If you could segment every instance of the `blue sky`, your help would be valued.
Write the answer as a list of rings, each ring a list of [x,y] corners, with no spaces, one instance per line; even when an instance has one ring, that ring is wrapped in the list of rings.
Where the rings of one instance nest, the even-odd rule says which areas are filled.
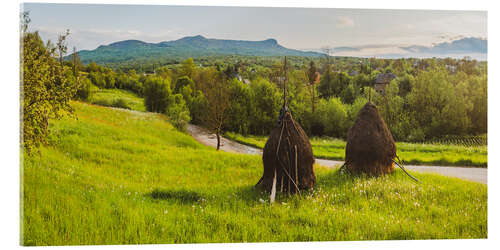
[[[274,37],[283,46],[296,49],[317,49],[325,46],[334,47],[346,46],[361,48],[357,52],[340,52],[336,54],[348,53],[360,56],[406,53],[400,46],[420,45],[427,46],[466,37],[487,38],[487,13],[483,11],[447,11],[413,10],[326,9],[300,8],[211,7],[141,5],[107,5],[45,4],[26,3],[24,9],[30,12],[32,30],[39,30],[42,38],[54,40],[66,29],[70,29],[69,46],[79,49],[93,49],[100,45],[128,39],[136,39],[148,42],[158,42],[178,39],[185,36],[202,35],[208,38],[247,40],[262,40]]]

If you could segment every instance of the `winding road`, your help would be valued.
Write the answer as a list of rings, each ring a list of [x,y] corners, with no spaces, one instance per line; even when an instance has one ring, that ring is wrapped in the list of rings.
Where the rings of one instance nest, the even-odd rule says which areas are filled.
[[[436,173],[447,176],[454,177],[481,183],[487,184],[487,168],[471,167],[436,166],[405,165],[405,168],[414,171]],[[221,137],[221,145],[220,149],[227,152],[260,155],[263,151],[260,149],[241,144],[223,137]],[[203,128],[192,124],[188,124],[187,129],[193,138],[205,145],[210,146],[215,148],[217,144],[217,140],[215,135],[210,133]],[[316,163],[322,166],[333,168],[341,166],[344,162],[340,161],[320,159],[316,159]]]

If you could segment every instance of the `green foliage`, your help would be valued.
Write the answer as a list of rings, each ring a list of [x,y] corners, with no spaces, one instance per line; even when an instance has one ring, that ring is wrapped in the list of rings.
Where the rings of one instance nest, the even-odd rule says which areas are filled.
[[[91,87],[92,83],[91,80],[85,77],[80,77],[78,80],[78,85],[75,96],[78,100],[86,101],[90,99],[91,93]]]
[[[48,43],[46,47],[37,32],[32,33],[22,33],[21,67],[22,81],[22,89],[21,93],[22,107],[22,146],[26,151],[31,152],[42,144],[48,143],[46,138],[49,133],[49,123],[51,119],[59,118],[64,114],[72,110],[69,105],[69,101],[75,94],[76,89],[66,77],[65,70],[61,64],[59,64],[55,58],[59,52]]]
[[[465,104],[466,96],[460,94],[461,89],[454,86],[450,81],[448,75],[444,69],[434,69],[433,70],[424,72],[418,75],[415,81],[415,87],[408,96],[408,102],[414,118],[420,128],[423,128],[423,131],[427,138],[436,137],[440,135],[453,134],[462,134],[467,130],[470,123],[470,119],[467,115],[469,108]]]
[[[251,126],[252,121],[255,114],[254,113],[253,93],[251,88],[247,85],[235,79],[229,82],[230,101],[231,105],[228,110],[228,120],[225,126],[226,130],[233,131],[243,134],[247,134],[250,132]]]
[[[148,111],[153,112],[162,113],[166,111],[167,107],[171,104],[173,100],[169,82],[168,79],[163,79],[159,77],[150,76],[145,79],[144,85],[144,90],[143,90],[145,106]]]
[[[192,90],[194,86],[194,83],[189,76],[183,76],[179,78],[178,78],[175,85],[174,92],[175,93],[179,93],[181,89],[185,87],[185,86],[189,86]]]
[[[320,83],[318,89],[320,97],[327,99],[330,97],[340,97],[343,90],[349,85],[350,79],[349,75],[344,72],[334,72],[330,69],[328,69],[321,78]]]
[[[280,93],[277,88],[268,81],[262,78],[259,78],[251,83],[250,88],[252,91],[252,98],[253,106],[251,123],[250,127],[250,131],[254,134],[268,134],[276,124],[280,109],[283,104],[282,97]]]
[[[127,90],[111,89],[96,89],[92,91],[92,95],[89,101],[94,104],[102,106],[115,107],[119,107],[129,109],[140,111],[146,111],[143,99],[139,97],[134,93]],[[125,105],[121,105],[120,102],[125,102]],[[121,99],[122,101],[117,101]]]
[[[345,105],[341,102],[339,98],[332,97],[327,100],[323,99],[319,101],[317,109],[317,116],[319,117],[319,121],[322,127],[323,131],[321,134],[331,137],[343,138],[347,129],[346,125],[347,123],[347,111]]]
[[[173,104],[168,107],[166,111],[166,114],[169,118],[170,123],[179,130],[184,131],[186,130],[186,127],[190,120],[190,115],[189,110],[184,99],[183,95],[179,94],[175,94],[173,97],[174,101]]]

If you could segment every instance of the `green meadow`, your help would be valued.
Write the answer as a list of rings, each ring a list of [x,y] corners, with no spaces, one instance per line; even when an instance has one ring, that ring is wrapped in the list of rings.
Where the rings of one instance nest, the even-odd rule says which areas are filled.
[[[398,169],[393,174],[379,178],[355,177],[343,174],[337,170],[316,165],[317,187],[294,196],[278,195],[275,203],[270,205],[268,195],[252,188],[263,172],[261,158],[256,156],[218,152],[197,142],[187,134],[179,132],[167,122],[165,115],[105,107],[72,101],[76,118],[68,117],[52,122],[48,146],[42,147],[38,153],[22,156],[21,240],[23,245],[62,245],[166,243],[319,241],[487,238],[487,185],[430,174],[413,173],[421,182],[415,183]],[[328,154],[328,149],[318,150],[319,139],[313,139],[314,153]]]
[[[487,146],[471,146],[425,143],[416,143],[396,142],[397,153],[404,164],[427,165],[462,166],[487,167]],[[345,154],[345,149],[346,141],[333,138],[311,138],[310,141],[313,149],[313,153],[315,157],[323,159],[340,160],[344,160]],[[243,136],[236,133],[228,132],[224,135],[228,138],[243,144],[259,148],[263,148],[268,137],[263,136]]]

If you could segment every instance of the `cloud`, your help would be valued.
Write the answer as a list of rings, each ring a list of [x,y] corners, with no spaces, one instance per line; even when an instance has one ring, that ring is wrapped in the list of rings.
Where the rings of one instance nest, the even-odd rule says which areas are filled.
[[[342,28],[351,27],[355,26],[355,25],[354,21],[350,18],[343,16],[339,17],[338,17],[336,21],[336,25],[338,28]]]
[[[455,36],[455,38],[461,38],[449,42],[445,42],[434,44],[430,47],[424,46],[415,46],[401,47],[409,52],[418,53],[441,54],[468,53],[476,53],[487,54],[487,41],[486,39],[471,37],[465,38],[462,36]],[[451,39],[454,37],[447,37],[443,36],[443,38],[447,38]]]

